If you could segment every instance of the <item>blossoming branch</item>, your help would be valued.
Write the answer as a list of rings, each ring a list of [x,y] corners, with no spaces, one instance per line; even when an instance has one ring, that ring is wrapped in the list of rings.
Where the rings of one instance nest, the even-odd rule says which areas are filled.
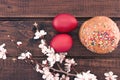
[[[40,63],[36,60],[32,58],[32,54],[31,52],[27,52],[21,53],[18,57],[19,60],[23,60],[28,63],[32,64],[35,70],[40,73],[43,74],[42,77],[45,80],[71,80],[69,79],[74,78],[74,80],[98,80],[96,75],[91,73],[89,69],[87,72],[81,72],[71,73],[72,67],[76,66],[77,64],[73,58],[69,59],[71,58],[66,58],[67,54],[68,54],[67,52],[61,53],[56,53],[54,49],[51,46],[47,45],[46,40],[44,38],[45,34],[46,36],[47,34],[48,33],[43,30],[38,30],[38,25],[35,21],[34,25],[36,28],[35,37],[34,35],[33,39],[40,39],[40,44],[38,46],[41,50],[41,51],[46,57],[46,59],[45,59]],[[114,75],[112,71],[106,73],[104,73],[105,77],[105,80],[117,80],[118,75]],[[0,44],[0,57],[1,59],[5,59],[7,58],[6,55],[7,50],[3,47],[5,47],[5,43],[4,42],[1,46]],[[18,47],[20,45],[22,45],[22,43],[23,42],[19,41],[17,43]],[[57,68],[55,67],[56,65],[57,67]]]

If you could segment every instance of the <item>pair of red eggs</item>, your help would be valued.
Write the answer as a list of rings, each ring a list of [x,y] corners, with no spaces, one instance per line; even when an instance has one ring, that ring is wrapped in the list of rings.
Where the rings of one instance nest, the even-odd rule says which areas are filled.
[[[54,19],[52,23],[55,30],[61,33],[61,34],[56,35],[51,41],[50,44],[51,48],[52,46],[56,52],[68,52],[66,51],[70,50],[71,46],[72,48],[73,41],[71,36],[65,33],[67,33],[73,31],[77,26],[78,23],[76,19],[73,15],[69,14],[61,14],[57,15]]]

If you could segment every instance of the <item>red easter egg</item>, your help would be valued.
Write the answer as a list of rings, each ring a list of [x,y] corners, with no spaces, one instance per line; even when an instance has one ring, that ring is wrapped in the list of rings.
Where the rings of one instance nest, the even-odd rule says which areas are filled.
[[[51,39],[50,46],[53,47],[53,49],[57,52],[65,52],[69,51],[72,46],[73,42],[72,37],[70,35],[66,34],[60,34],[56,35],[52,40]]]
[[[54,18],[54,19],[52,23],[54,28],[56,29],[54,30],[58,30],[56,31],[63,33],[69,32],[75,29],[76,28],[78,23],[76,19],[73,15],[69,14],[60,14],[58,15]]]

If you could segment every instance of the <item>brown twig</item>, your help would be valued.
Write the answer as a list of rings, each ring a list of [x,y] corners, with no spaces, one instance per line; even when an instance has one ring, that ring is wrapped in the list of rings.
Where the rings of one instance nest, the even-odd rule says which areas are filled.
[[[62,72],[63,70],[58,63],[56,63],[58,67]]]
[[[76,68],[72,68],[75,73],[78,74],[78,72],[74,69]]]
[[[68,75],[66,76],[71,76],[76,77],[76,74],[69,73],[65,71],[61,70],[58,70],[54,68],[50,67],[50,69],[56,72],[62,73]]]
[[[65,74],[68,76],[71,76],[76,77],[76,74],[69,73],[65,71],[63,71],[61,67],[60,68],[59,64],[56,65],[58,66],[60,70],[50,67],[49,68],[49,69],[54,71],[57,72]],[[32,66],[34,64],[39,64],[39,66],[44,67],[44,65],[39,63],[31,57],[32,58],[26,59],[27,63],[29,60]]]

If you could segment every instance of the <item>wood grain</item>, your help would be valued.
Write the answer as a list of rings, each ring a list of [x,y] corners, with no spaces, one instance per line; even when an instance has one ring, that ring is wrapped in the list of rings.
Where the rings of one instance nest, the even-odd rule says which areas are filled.
[[[106,0],[108,1],[100,0],[62,0],[58,1],[54,0],[44,0],[46,1],[40,0],[1,0],[0,3],[0,17],[54,17],[56,14],[61,13],[70,13],[77,17],[90,17],[98,15],[103,15],[111,17],[120,17],[120,8],[119,3],[120,5],[120,0]]]
[[[36,72],[30,64],[26,63],[25,62],[21,60],[13,61],[12,58],[8,58],[8,59],[4,61],[5,60],[0,60],[0,79],[3,80],[34,80],[32,79],[37,80],[43,80],[42,77],[42,75],[41,74]],[[113,71],[114,73],[115,74],[119,76],[120,76],[120,70],[119,72],[120,64],[120,60],[118,59],[76,59],[76,62],[79,64],[73,68],[77,69],[77,72],[83,72],[83,71],[85,72],[89,70],[97,76],[97,79],[101,80],[105,80],[104,77],[104,73],[106,72]],[[43,59],[37,59],[39,62]],[[120,77],[116,78],[119,80],[120,78]]]
[[[33,25],[34,21],[0,21],[0,44],[5,43],[6,43],[6,48],[8,51],[8,56],[17,56],[21,53],[27,51],[29,51],[34,54],[33,55],[37,57],[42,56],[44,55],[42,54],[40,49],[38,47],[39,43],[40,45],[40,40],[35,40],[33,39],[34,33],[34,29],[33,31],[34,26]],[[68,55],[73,57],[82,58],[111,58],[115,57],[116,58],[120,58],[119,54],[120,50],[120,45],[111,53],[110,54],[100,55],[93,53],[85,48],[80,42],[79,40],[78,33],[80,27],[83,22],[83,20],[80,20],[79,23],[78,28],[74,31],[70,33],[69,33],[73,38],[74,43],[72,49],[70,50]],[[37,21],[39,25],[39,28],[44,29],[45,29],[45,30],[48,34],[45,38],[48,42],[49,45],[51,39],[56,35],[60,33],[58,33],[54,30],[52,26],[52,22],[50,21]],[[23,44],[21,46],[17,46],[17,41],[21,41]],[[116,24],[117,22],[119,29],[120,27],[120,21],[116,21]],[[10,37],[7,36],[9,35]]]
[[[25,63],[25,62],[20,60],[14,61],[11,59],[6,59],[8,60],[3,61],[5,60],[0,60],[0,79],[3,80],[43,80],[41,78],[41,74],[37,73],[30,64]]]
[[[104,73],[106,72],[113,71],[115,75],[116,73],[116,75],[120,76],[120,71],[118,71],[118,70],[120,66],[120,64],[119,59],[88,59],[82,60],[84,59],[79,59],[77,63],[78,63],[78,66],[76,67],[77,71],[81,71],[79,72],[84,71],[90,70],[92,74],[93,73],[96,74],[96,75],[98,79],[99,80],[105,80],[104,77]],[[120,77],[118,77],[117,80],[119,80],[120,78]]]
[[[45,40],[46,38],[48,45],[50,41],[56,34],[60,34],[52,28],[52,21],[55,16],[60,13],[69,13],[74,15],[77,19],[79,23],[77,29],[70,33],[68,34],[72,36],[74,43],[72,49],[67,53],[69,53],[67,57],[69,58],[73,58],[77,61],[78,65],[74,67],[79,72],[90,70],[92,74],[93,73],[97,75],[98,80],[105,80],[104,77],[104,73],[110,71],[112,71],[119,76],[120,76],[120,70],[119,72],[120,66],[120,58],[119,54],[120,50],[120,42],[117,48],[112,53],[103,55],[99,55],[91,52],[84,47],[80,42],[79,40],[78,33],[80,27],[83,22],[94,16],[102,15],[110,17],[116,22],[120,30],[120,0],[106,0],[108,1],[102,0],[51,0],[0,0],[0,45],[4,42],[6,44],[5,48],[7,49],[7,59],[5,60],[0,60],[0,80],[43,80],[42,75],[36,72],[30,64],[23,62],[25,61],[18,60],[14,61],[15,57],[17,57],[21,53],[26,51],[30,51],[33,55],[34,56],[32,57],[40,62],[46,57],[41,53],[41,51],[38,47],[40,40],[33,40],[34,33],[35,31],[33,28],[33,23],[36,21],[39,25],[39,29],[44,29],[46,30],[48,34],[45,38]],[[23,44],[21,46],[17,46],[17,41],[22,41]],[[120,80],[120,77],[118,77],[118,80]]]

